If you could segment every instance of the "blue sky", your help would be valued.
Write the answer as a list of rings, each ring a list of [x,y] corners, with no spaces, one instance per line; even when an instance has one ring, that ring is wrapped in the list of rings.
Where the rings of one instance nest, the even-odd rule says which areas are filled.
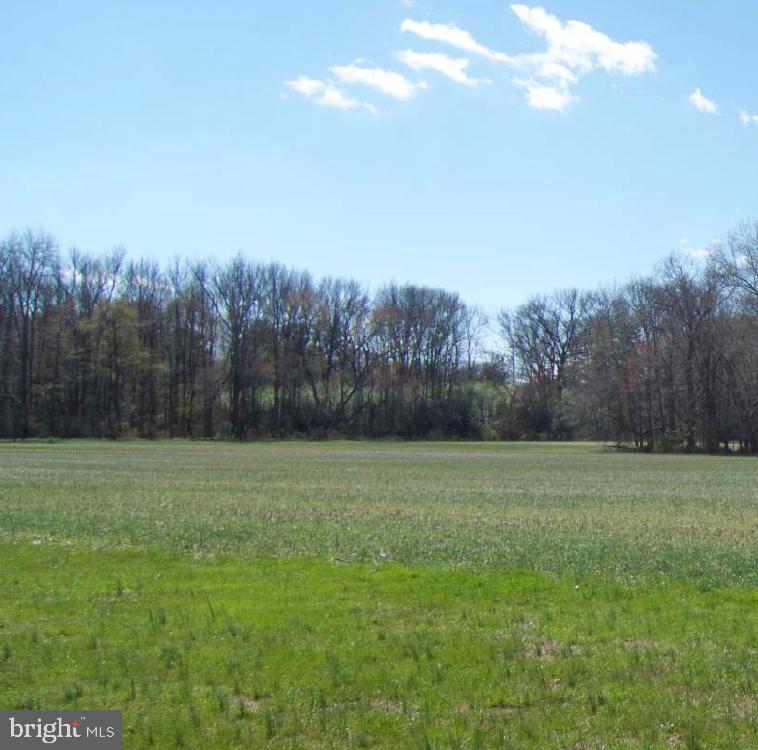
[[[0,30],[0,231],[40,226],[55,234],[62,245],[99,253],[121,243],[131,255],[227,258],[239,250],[260,260],[278,260],[316,274],[352,276],[375,288],[390,279],[447,287],[489,310],[518,303],[530,294],[566,286],[590,287],[648,271],[671,250],[697,251],[741,220],[758,216],[758,60],[758,4],[748,0],[730,2],[567,0],[516,6],[497,0],[381,0],[262,3],[243,1],[190,2],[3,0]]]

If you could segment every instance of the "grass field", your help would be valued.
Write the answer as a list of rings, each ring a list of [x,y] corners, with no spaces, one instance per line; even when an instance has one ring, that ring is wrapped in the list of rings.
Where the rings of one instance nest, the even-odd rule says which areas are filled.
[[[590,444],[270,443],[242,444],[165,442],[0,444],[0,708],[111,708],[124,710],[125,748],[343,748],[752,748],[758,746],[758,464],[753,459],[615,454]]]

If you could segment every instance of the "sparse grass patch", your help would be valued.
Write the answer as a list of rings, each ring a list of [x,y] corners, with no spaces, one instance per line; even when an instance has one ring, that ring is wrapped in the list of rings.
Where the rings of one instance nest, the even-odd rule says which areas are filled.
[[[124,709],[128,747],[353,747],[470,747],[578,747],[599,737],[608,748],[613,738],[627,738],[629,747],[666,747],[672,737],[694,738],[704,747],[749,748],[755,738],[756,594],[744,590],[705,591],[680,583],[626,592],[620,600],[617,585],[590,578],[579,583],[535,573],[471,572],[368,564],[334,565],[324,561],[198,560],[153,550],[100,550],[3,544],[2,555],[15,561],[13,571],[4,569],[0,582],[7,595],[0,610],[1,637],[9,655],[0,666],[0,704],[8,707],[107,707]],[[114,591],[115,579],[125,583],[121,596]],[[99,633],[97,649],[92,647],[92,631]]]
[[[125,711],[126,747],[629,748],[754,748],[757,735],[758,597],[755,591],[758,465],[753,460],[605,454],[598,446],[362,443],[297,444],[85,443],[0,445],[0,706],[23,708],[121,708]]]

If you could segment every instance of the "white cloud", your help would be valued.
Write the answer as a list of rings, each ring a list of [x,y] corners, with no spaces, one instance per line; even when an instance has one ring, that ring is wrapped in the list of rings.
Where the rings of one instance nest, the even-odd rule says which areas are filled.
[[[294,90],[310,98],[322,92],[326,88],[326,84],[322,81],[310,78],[306,76],[300,76],[298,79],[285,81],[285,84]]]
[[[351,109],[357,107],[365,108],[373,113],[376,112],[375,108],[371,105],[345,96],[343,92],[337,88],[332,86],[326,86],[324,92],[317,103],[323,106],[331,106],[344,109]]]
[[[364,84],[377,89],[386,95],[402,101],[406,101],[414,97],[419,90],[427,88],[427,84],[423,82],[415,84],[400,74],[378,68],[366,68],[355,65],[335,66],[330,69],[341,82],[352,84]]]
[[[687,254],[692,258],[700,260],[708,258],[711,254],[710,250],[706,248],[693,248],[687,250]]]
[[[577,84],[582,76],[596,69],[628,76],[634,76],[654,71],[657,56],[648,43],[640,41],[620,43],[583,22],[571,20],[563,22],[540,7],[532,7],[521,4],[512,4],[511,9],[524,26],[545,39],[548,48],[543,52],[519,55],[513,58],[515,66],[530,73],[528,81],[517,79],[516,83],[526,89],[528,103],[535,108],[563,111],[576,99],[570,87]]]
[[[531,7],[521,4],[512,4],[511,9],[522,23],[547,41],[548,48],[544,55],[545,59],[551,63],[562,65],[576,72],[585,73],[599,67],[608,72],[616,72],[625,75],[637,75],[655,70],[656,54],[646,42],[640,41],[621,43],[614,40],[583,22],[571,20],[564,23],[555,16],[548,13],[541,7]]]
[[[618,42],[584,22],[570,20],[565,22],[541,8],[515,3],[509,7],[523,25],[544,40],[546,47],[539,52],[511,55],[491,48],[476,40],[471,33],[453,23],[435,23],[405,18],[399,29],[428,41],[445,44],[467,53],[510,68],[514,71],[514,83],[524,90],[527,103],[536,109],[563,111],[578,99],[573,90],[583,76],[595,70],[603,70],[607,73],[634,76],[655,71],[657,55],[645,41]],[[415,82],[396,72],[366,65],[361,59],[351,64],[329,68],[335,80],[325,81],[301,76],[287,85],[321,105],[350,109],[360,107],[375,111],[371,105],[346,96],[338,86],[342,84],[366,85],[400,101],[408,101],[428,86],[425,81]],[[455,57],[436,51],[420,52],[409,49],[394,53],[397,59],[413,71],[435,71],[462,85],[474,86],[489,80],[469,76],[470,57]],[[701,111],[717,112],[716,106],[697,89],[690,97],[691,103]],[[739,115],[744,123],[758,122],[758,117],[743,112]],[[404,6],[413,6],[413,0],[402,0]]]
[[[702,94],[700,88],[697,88],[689,95],[688,100],[692,107],[703,113],[710,114],[718,114],[718,107],[715,102],[709,99]]]
[[[411,19],[405,19],[401,24],[401,31],[412,33],[427,40],[442,42],[464,51],[485,57],[495,62],[511,63],[513,58],[503,53],[494,51],[476,41],[470,33],[458,27],[454,24],[431,23],[424,21],[419,22]]]
[[[758,126],[758,114],[751,114],[746,111],[742,110],[739,115],[742,123],[746,126],[753,124]]]
[[[469,65],[469,60],[465,58],[454,58],[442,53],[422,53],[410,50],[406,50],[395,53],[396,57],[414,71],[431,70],[441,73],[453,81],[464,85],[475,86],[481,83],[480,79],[472,78],[467,75],[466,70]]]
[[[375,113],[375,108],[371,105],[348,97],[338,88],[323,81],[304,76],[284,82],[287,86],[310,99],[314,100],[317,105],[333,107],[345,110],[359,108],[363,108]]]
[[[579,82],[581,76],[597,69],[628,76],[634,76],[655,71],[656,54],[648,43],[642,41],[618,42],[584,22],[570,20],[565,23],[540,7],[532,7],[522,4],[512,4],[511,9],[524,26],[545,39],[548,49],[536,53],[513,55],[493,50],[477,41],[471,33],[452,24],[422,22],[406,19],[401,23],[401,31],[413,33],[427,40],[441,42],[470,53],[486,58],[492,62],[505,64],[519,71],[523,75],[514,82],[526,90],[527,103],[536,108],[563,111],[577,98],[570,88]]]
[[[567,67],[555,61],[548,58],[540,59],[536,61],[537,63],[536,72],[539,77],[548,80],[554,80],[563,82],[566,84],[573,84],[578,83],[578,77]]]
[[[682,254],[696,260],[705,260],[713,254],[713,248],[718,244],[716,240],[712,240],[707,246],[694,247],[690,247],[687,237],[682,237],[679,242]]]
[[[557,111],[564,111],[575,99],[566,86],[554,86],[541,84],[532,80],[521,80],[517,79],[515,82],[526,90],[526,95],[527,103],[534,108],[539,109]]]

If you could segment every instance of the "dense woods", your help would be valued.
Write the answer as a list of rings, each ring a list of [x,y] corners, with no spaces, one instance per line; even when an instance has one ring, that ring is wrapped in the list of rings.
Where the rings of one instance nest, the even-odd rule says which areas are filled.
[[[596,438],[628,443],[645,450],[758,452],[758,223],[742,225],[712,249],[705,263],[672,255],[652,275],[616,288],[591,291],[563,290],[534,298],[489,320],[451,291],[391,283],[372,295],[357,281],[333,278],[316,281],[308,274],[276,264],[257,264],[241,256],[223,264],[174,262],[163,268],[149,260],[129,260],[121,249],[95,257],[73,250],[62,256],[53,237],[41,232],[12,233],[0,243],[0,436],[16,438],[54,436],[239,438],[299,436],[395,436],[404,438],[541,439]]]

